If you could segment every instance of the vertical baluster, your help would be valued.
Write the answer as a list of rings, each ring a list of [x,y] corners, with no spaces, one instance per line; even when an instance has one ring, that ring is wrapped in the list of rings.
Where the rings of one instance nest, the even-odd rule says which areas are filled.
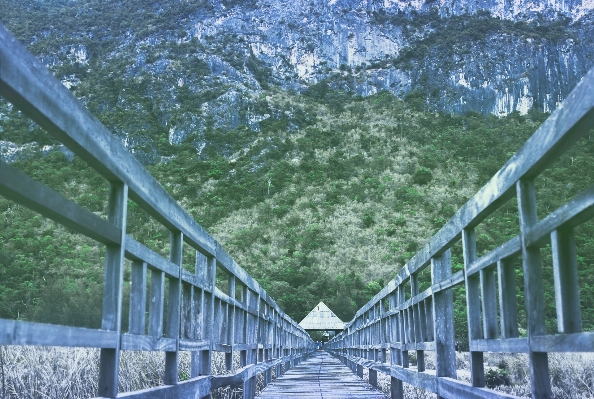
[[[574,233],[572,229],[568,231],[555,230],[551,234],[551,239],[553,258],[553,264],[555,291],[558,331],[562,333],[577,333],[582,331],[582,324],[580,304],[580,297],[578,281],[577,259]]]
[[[215,270],[212,269],[216,268],[215,259],[197,252],[196,255],[196,276],[202,287],[196,295],[195,293],[196,305],[199,310],[199,319],[196,324],[200,337],[205,340],[211,340],[212,333],[213,298],[211,293],[214,286]],[[210,350],[204,350],[192,352],[191,363],[191,376],[194,377],[201,375],[210,375],[211,371],[211,351]]]
[[[226,322],[228,326],[227,335],[227,343],[230,347],[230,351],[225,354],[225,364],[227,370],[232,371],[233,369],[233,353],[235,330],[235,306],[230,304],[229,304],[228,308],[228,312]],[[236,280],[235,276],[231,275],[228,279],[228,286],[229,296],[233,299],[235,299],[236,284]]]
[[[433,308],[433,297],[428,297],[424,302],[426,316],[426,320],[427,342],[431,342],[435,340],[434,331],[434,317],[435,319]]]
[[[432,311],[435,343],[436,357],[436,376],[443,377],[456,378],[455,333],[454,324],[453,292],[450,287],[449,289],[434,293],[432,301],[433,307]],[[450,251],[448,250],[442,254],[431,259],[431,264],[432,284],[436,284],[450,277],[452,273]]]
[[[206,278],[206,257],[197,251],[195,253],[195,279],[198,286],[192,286],[192,291],[191,295],[192,299],[191,320],[191,331],[193,339],[204,339],[203,331],[204,331],[203,325],[204,307],[203,309],[204,290]],[[197,351],[191,351],[190,373],[190,377],[194,378],[200,375],[200,368],[201,352]]]
[[[181,326],[180,337],[184,339],[195,339],[193,334],[194,312],[194,289],[193,285],[186,283],[182,281],[182,290],[181,313]]]
[[[149,335],[156,338],[162,337],[163,333],[164,298],[165,282],[164,272],[157,270],[151,270],[151,284],[149,308]]]
[[[144,335],[146,328],[146,298],[147,292],[146,288],[147,276],[147,266],[146,262],[138,261],[133,261],[131,268],[130,306],[129,317],[129,334]]]
[[[469,334],[469,342],[472,347],[472,340],[483,339],[480,316],[480,284],[479,279],[476,275],[470,276],[466,275],[466,297],[468,318]],[[470,350],[471,376],[471,385],[477,387],[485,387],[483,356],[483,352],[474,351]],[[462,235],[462,239],[465,271],[476,259],[476,241],[474,229],[464,229]]]
[[[256,363],[256,361],[252,347],[255,341],[255,335],[257,328],[254,321],[254,316],[250,313],[253,309],[253,301],[254,293],[248,288],[244,286],[244,297],[246,306],[248,310],[246,314],[245,330],[246,342],[251,347],[245,351],[245,359],[246,365]],[[252,399],[255,394],[254,377],[245,380],[243,385],[244,399]]]
[[[120,229],[120,245],[106,246],[104,289],[102,313],[102,330],[116,331],[117,337],[115,348],[101,348],[98,391],[98,396],[109,397],[116,397],[118,392],[118,376],[120,352],[121,319],[122,309],[122,286],[124,270],[124,257],[126,233],[126,227],[128,192],[128,186],[120,182],[111,182],[110,187],[108,207],[108,220],[111,224]]]
[[[516,184],[520,224],[520,233],[522,244],[522,254],[524,277],[524,287],[527,317],[528,340],[535,336],[545,335],[544,295],[540,249],[526,246],[524,237],[528,229],[537,223],[536,198],[533,180],[519,180]],[[530,349],[529,354],[530,364],[532,396],[540,398],[552,398],[548,362],[548,354],[544,352],[534,352]]]
[[[512,261],[508,259],[503,259],[498,262],[499,296],[501,319],[501,330],[503,338],[515,338],[519,336],[517,317],[516,290],[515,272]]]
[[[480,271],[481,289],[484,338],[487,339],[496,339],[499,337],[497,311],[497,303],[496,280],[494,270],[494,268],[490,267]]]
[[[272,360],[273,345],[272,332],[272,326],[271,319],[273,312],[272,308],[267,302],[265,305],[266,312],[265,335],[265,339],[264,343],[265,345],[265,357],[264,361],[268,361]],[[267,368],[264,374],[264,386],[266,386],[272,382],[272,367]]]
[[[407,347],[406,345],[409,343],[408,338],[408,315],[407,309],[404,309],[399,312],[400,340],[401,338],[401,364],[403,368],[409,368],[409,359]],[[405,301],[405,293],[404,289],[403,284],[398,286],[398,302],[401,306]]]
[[[164,381],[166,385],[176,385],[178,381],[178,367],[179,339],[181,299],[182,262],[183,240],[183,234],[179,231],[171,232],[170,247],[170,261],[178,266],[178,279],[171,278],[169,285],[168,308],[168,320],[166,332],[166,337],[176,339],[176,350],[172,352],[165,352],[165,370]]]
[[[242,286],[242,295],[241,300],[246,309],[242,311],[242,319],[241,323],[242,327],[242,343],[247,344],[249,343],[248,335],[249,333],[248,320],[249,322],[248,311],[249,305],[248,298],[248,294],[249,290],[246,286]],[[245,367],[248,362],[248,350],[244,349],[240,351],[240,367]]]
[[[421,316],[421,304],[417,303],[416,305],[412,305],[410,309],[411,309],[412,325],[414,332],[414,341],[416,345],[424,341],[423,333],[424,327],[421,322],[425,315]],[[419,294],[418,279],[418,274],[413,274],[410,279],[411,287],[411,298],[415,297]],[[421,372],[425,371],[424,350],[416,350],[417,360],[417,371]]]
[[[402,366],[402,347],[403,343],[401,323],[401,311],[392,316],[391,327],[391,333],[392,339],[396,344],[396,348],[391,348],[391,363]],[[391,399],[404,399],[403,383],[402,381],[392,376],[390,380],[390,387]],[[392,310],[397,308],[401,304],[399,292],[400,288],[398,287],[390,296],[390,309]]]
[[[390,341],[389,330],[390,326],[389,317],[385,315],[386,311],[384,302],[384,298],[380,303],[380,315],[382,318],[380,322],[381,323],[380,328],[380,340],[382,347],[380,357],[380,363],[387,363],[387,358],[388,346]]]

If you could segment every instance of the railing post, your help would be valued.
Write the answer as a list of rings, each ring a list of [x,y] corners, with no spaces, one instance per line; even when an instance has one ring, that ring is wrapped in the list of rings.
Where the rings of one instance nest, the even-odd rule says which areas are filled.
[[[472,340],[483,339],[480,316],[480,283],[479,278],[475,275],[469,276],[465,273],[466,287],[466,297],[469,335],[471,376],[471,384],[475,387],[484,387],[485,385],[483,352],[476,351],[472,351]],[[464,263],[465,270],[467,270],[476,259],[476,239],[474,229],[464,229],[462,232],[462,239]]]
[[[228,327],[227,332],[227,342],[230,347],[230,352],[225,353],[225,365],[227,370],[232,371],[233,369],[233,352],[235,332],[235,305],[231,304],[228,304],[227,317],[226,322]],[[231,275],[228,279],[228,288],[229,296],[233,299],[235,299],[236,284],[236,280],[235,276]]]
[[[527,322],[532,395],[535,398],[551,398],[552,394],[549,375],[548,356],[547,352],[532,352],[531,338],[535,336],[545,335],[544,300],[540,248],[526,247],[525,236],[530,227],[536,224],[538,220],[536,210],[536,196],[533,180],[520,180],[516,183],[520,225],[520,232],[522,247],[522,254],[524,277],[524,289],[527,317]]]
[[[252,303],[254,294],[249,288],[244,287],[243,295],[243,299],[247,309],[245,316],[245,325],[244,323],[246,343],[251,347],[243,352],[246,354],[242,356],[245,363],[244,365],[257,363],[256,355],[257,351],[257,346],[255,350],[252,347],[255,341],[255,337],[257,336],[257,319],[249,312],[251,307],[253,311]],[[255,377],[247,378],[243,383],[243,399],[252,399],[255,395]],[[256,321],[254,324],[254,318]]]
[[[129,314],[129,334],[144,335],[146,327],[146,300],[147,292],[146,288],[147,276],[147,263],[140,261],[133,261],[131,268],[130,309]]]
[[[404,368],[409,368],[409,360],[408,351],[406,348],[406,344],[409,344],[407,331],[408,319],[408,313],[406,309],[402,309],[398,314],[399,320],[399,330],[401,346],[400,355],[400,365]],[[399,285],[397,290],[398,302],[399,304],[403,304],[405,301],[405,293],[403,285]]]
[[[108,222],[121,229],[120,238],[120,245],[106,246],[104,290],[102,313],[102,329],[117,332],[117,338],[115,348],[102,348],[100,358],[98,396],[116,398],[118,391],[118,376],[121,340],[122,288],[124,269],[124,262],[128,193],[128,186],[120,182],[111,182],[110,187],[108,207]]]
[[[166,337],[176,339],[176,352],[165,352],[165,370],[164,381],[166,385],[176,385],[178,381],[178,361],[180,330],[181,292],[182,270],[183,235],[180,231],[171,232],[170,247],[170,258],[171,262],[178,265],[179,273],[177,279],[170,278],[168,305],[168,320],[166,333]]]
[[[414,341],[416,344],[420,343],[424,341],[424,333],[425,323],[421,323],[422,317],[424,317],[424,312],[422,315],[421,309],[422,303],[418,303],[411,306],[411,315],[413,320],[412,325],[414,329]],[[418,281],[418,274],[414,274],[410,276],[411,290],[411,298],[413,298],[419,294]],[[420,372],[425,371],[425,367],[424,350],[416,350],[417,360],[417,371]]]
[[[196,273],[203,286],[201,290],[201,303],[200,315],[201,319],[202,338],[210,342],[210,349],[192,352],[191,365],[191,376],[194,377],[202,375],[211,375],[211,370],[214,321],[214,295],[216,276],[216,258],[211,256],[207,256],[197,252],[196,255]]]
[[[575,240],[573,229],[567,231],[555,230],[551,233],[551,240],[553,256],[553,267],[555,288],[556,308],[558,331],[561,333],[577,333],[582,331],[582,324],[580,304],[580,296],[578,280],[577,260]]]
[[[456,373],[455,338],[453,300],[453,292],[450,287],[449,289],[442,291],[433,294],[433,320],[436,356],[436,373],[437,377],[442,377],[457,378]],[[446,250],[441,256],[432,258],[431,263],[432,284],[436,284],[446,279],[452,275],[451,264],[450,250]]]
[[[497,265],[498,271],[499,295],[501,326],[502,338],[517,338],[519,335],[517,317],[516,290],[516,278],[513,263],[508,259],[501,259]]]
[[[389,334],[389,318],[384,315],[386,311],[384,303],[384,299],[380,303],[380,316],[382,317],[380,321],[380,341],[382,345],[380,356],[379,360],[382,364],[387,362],[387,355],[388,349],[386,346],[390,343]]]
[[[487,268],[480,271],[481,289],[483,321],[484,339],[497,339],[499,336],[497,316],[488,317],[487,315],[497,315],[497,304],[496,281],[494,268]]]

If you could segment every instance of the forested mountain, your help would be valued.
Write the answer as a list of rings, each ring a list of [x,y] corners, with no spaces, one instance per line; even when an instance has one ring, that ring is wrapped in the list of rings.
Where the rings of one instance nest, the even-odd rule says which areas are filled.
[[[321,300],[346,321],[391,277],[524,142],[593,64],[591,13],[585,5],[561,4],[558,9],[543,10],[537,2],[517,3],[513,9],[498,3],[429,2],[419,3],[332,1],[160,1],[5,1],[0,19],[98,117],[171,193],[281,305],[297,321]],[[98,327],[103,277],[103,248],[0,197],[0,316]],[[0,102],[0,157],[99,215],[104,215],[108,186],[93,171],[6,102]],[[589,135],[538,182],[540,203],[548,211],[587,187],[594,168],[594,143]],[[519,233],[513,199],[477,233],[479,250],[483,252]],[[131,202],[129,234],[166,256],[169,234]],[[594,261],[593,227],[588,223],[578,231],[581,288],[591,293],[594,282],[588,271]],[[594,297],[582,294],[584,327],[594,325]],[[550,259],[545,259],[549,312],[554,315]],[[453,248],[455,270],[461,268],[460,248]],[[466,316],[458,315],[458,327],[463,328]]]

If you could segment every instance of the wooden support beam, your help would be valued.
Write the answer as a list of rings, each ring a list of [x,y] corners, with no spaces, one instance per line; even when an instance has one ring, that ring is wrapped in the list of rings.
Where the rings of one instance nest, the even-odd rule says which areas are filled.
[[[528,338],[530,342],[533,337],[545,335],[544,298],[544,290],[542,278],[542,270],[540,249],[526,246],[524,236],[529,229],[536,224],[538,220],[536,210],[536,196],[533,180],[521,180],[516,183],[522,245],[522,254],[524,277],[524,292],[526,305]],[[548,354],[544,352],[535,352],[531,350],[529,354],[532,392],[533,397],[547,399],[552,397],[548,361]]]
[[[577,333],[582,331],[582,324],[580,304],[580,293],[578,281],[577,258],[575,240],[573,228],[566,231],[560,230],[554,230],[551,234],[551,239],[553,259],[553,266],[555,289],[557,319],[558,331],[562,333]]]
[[[146,327],[146,309],[147,287],[147,266],[146,262],[138,261],[134,261],[131,266],[130,306],[129,311],[129,333],[131,334],[144,335]]]
[[[453,292],[451,288],[446,290],[435,293],[432,300],[433,308],[432,313],[434,318],[433,323],[435,341],[436,363],[436,376],[443,377],[457,378],[456,371],[455,339],[454,320]],[[432,258],[431,265],[431,272],[432,284],[436,284],[448,278],[452,275],[450,250],[446,250],[441,256]]]
[[[164,381],[166,385],[176,385],[178,381],[178,357],[180,333],[181,314],[181,288],[182,274],[183,234],[179,231],[174,231],[170,233],[170,261],[178,266],[178,279],[170,278],[169,282],[167,322],[166,335],[167,338],[175,339],[177,343],[175,351],[167,351],[165,354],[165,370]]]
[[[483,338],[481,326],[480,303],[480,286],[479,278],[475,275],[470,276],[466,273],[466,295],[467,311],[469,334],[469,341]],[[465,270],[469,269],[476,259],[476,238],[474,229],[464,229],[462,235],[463,253]],[[483,362],[484,362],[483,353],[478,351],[470,351],[471,375],[471,384],[475,387],[485,387],[484,367]]]
[[[494,267],[482,269],[480,273],[482,306],[484,339],[495,339],[499,337],[497,311],[497,303],[496,280]]]
[[[499,284],[499,292],[500,314],[502,338],[517,338],[519,334],[517,316],[516,289],[516,279],[515,272],[512,261],[509,259],[502,259],[497,263]]]
[[[117,182],[111,182],[110,187],[108,206],[108,222],[121,231],[120,244],[107,246],[106,248],[102,324],[102,330],[115,331],[119,336],[121,333],[122,319],[122,290],[124,271],[124,261],[128,192],[128,188],[125,184]],[[114,398],[118,395],[118,376],[121,340],[117,340],[115,348],[101,348],[99,373],[98,396]]]

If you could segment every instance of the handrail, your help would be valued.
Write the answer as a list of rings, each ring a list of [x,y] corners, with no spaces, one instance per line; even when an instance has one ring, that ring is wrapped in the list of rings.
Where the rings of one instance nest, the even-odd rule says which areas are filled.
[[[474,397],[506,398],[511,396],[485,388],[485,372],[483,364],[483,352],[523,352],[529,354],[532,395],[537,398],[552,398],[547,357],[548,352],[594,352],[594,332],[582,332],[577,266],[573,229],[594,217],[594,185],[539,221],[536,215],[535,179],[594,125],[594,67],[586,75],[557,110],[544,122],[524,145],[429,241],[398,273],[384,288],[359,310],[343,331],[330,341],[326,347],[361,375],[364,367],[369,368],[370,382],[376,381],[378,371],[391,375],[392,398],[403,398],[403,381],[437,394],[442,398]],[[477,258],[475,229],[481,222],[514,196],[518,198],[520,227],[519,235],[481,257]],[[471,364],[471,385],[456,380],[455,346],[452,287],[465,284]],[[555,291],[559,334],[546,334],[540,251],[549,241],[552,245]],[[517,317],[515,270],[510,260],[518,255],[522,257],[528,337],[519,337]],[[464,270],[452,275],[450,248],[461,241],[463,250]],[[436,370],[434,374],[425,372],[424,351],[436,352]],[[419,293],[418,276],[431,266],[431,287]],[[417,371],[409,367],[408,350],[417,350]],[[405,301],[405,287],[409,283],[412,297]]]
[[[0,345],[75,346],[101,348],[98,397],[117,397],[119,358],[122,350],[164,351],[166,355],[164,380],[167,386],[126,394],[126,397],[151,398],[180,396],[205,397],[216,387],[243,385],[244,398],[254,397],[256,375],[263,372],[265,384],[271,381],[273,367],[277,375],[297,363],[313,349],[313,342],[305,331],[283,311],[256,281],[227,254],[220,244],[199,225],[99,121],[37,60],[0,24],[0,94],[91,166],[110,183],[108,220],[103,219],[8,165],[0,161],[0,194],[105,245],[106,251],[102,328],[98,330],[0,319]],[[127,235],[126,223],[128,196],[171,232],[170,256],[167,260]],[[122,294],[124,259],[132,260],[129,331],[122,332]],[[190,351],[192,356],[190,381],[178,381],[178,356],[180,351]],[[227,369],[233,374],[222,376],[212,376],[211,359],[213,351],[225,352]],[[194,274],[183,269],[182,262],[182,247],[184,242],[197,251]],[[228,296],[215,286],[217,266],[228,273]],[[165,279],[169,280],[167,320],[164,320]],[[233,351],[239,351],[241,369],[233,372]],[[235,297],[237,283],[242,285],[242,295]],[[151,299],[147,320],[146,297],[150,294]],[[151,288],[147,290],[149,272]]]

